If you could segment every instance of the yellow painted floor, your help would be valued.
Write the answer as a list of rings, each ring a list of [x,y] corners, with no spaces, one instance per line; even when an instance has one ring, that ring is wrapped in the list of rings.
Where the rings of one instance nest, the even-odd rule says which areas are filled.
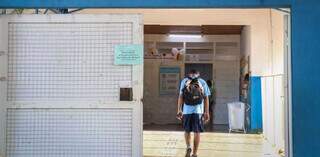
[[[198,153],[198,157],[279,157],[273,153],[271,146],[264,141],[261,135],[236,134],[220,133],[215,133],[210,132],[201,134],[201,139],[200,148]],[[143,145],[144,157],[184,157],[185,149],[185,144],[184,139],[183,132],[179,131],[144,131],[144,141]]]

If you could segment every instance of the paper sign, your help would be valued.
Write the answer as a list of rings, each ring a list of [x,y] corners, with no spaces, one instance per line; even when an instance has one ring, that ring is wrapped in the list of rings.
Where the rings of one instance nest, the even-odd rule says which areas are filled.
[[[114,60],[114,64],[119,65],[131,65],[142,64],[143,62],[143,45],[133,44],[129,44],[131,45],[119,45],[115,46]]]

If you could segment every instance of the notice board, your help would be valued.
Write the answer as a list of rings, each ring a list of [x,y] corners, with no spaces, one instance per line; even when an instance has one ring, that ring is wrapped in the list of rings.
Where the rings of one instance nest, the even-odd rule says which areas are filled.
[[[180,68],[178,67],[160,67],[159,74],[160,77],[159,82],[159,86],[160,92],[159,90],[160,95],[176,94],[178,91],[180,79]]]

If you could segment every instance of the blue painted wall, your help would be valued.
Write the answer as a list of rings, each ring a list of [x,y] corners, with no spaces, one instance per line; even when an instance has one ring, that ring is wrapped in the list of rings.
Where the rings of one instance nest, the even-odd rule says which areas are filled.
[[[320,102],[320,24],[320,0],[295,0],[292,4],[292,101],[293,109],[292,107],[293,115],[293,151],[294,157],[320,157]]]
[[[181,7],[189,8],[232,7],[236,8],[251,7],[292,7],[292,81],[293,125],[293,157],[320,157],[320,119],[318,115],[320,112],[320,87],[319,83],[320,79],[320,0],[0,0],[0,7],[15,7],[32,8],[36,7],[41,8],[48,7],[52,8],[63,7],[87,8],[118,7],[124,8],[128,7],[133,8],[141,7],[148,8],[174,8]]]
[[[261,85],[261,77],[256,76],[252,76],[251,78],[250,76],[250,104],[251,108],[250,117],[250,130],[255,132],[263,130],[262,129],[262,104]]]
[[[212,7],[268,7],[275,6],[279,7],[280,6],[285,7],[290,5],[290,0],[1,0],[2,5],[1,3],[0,7],[15,7],[32,8],[37,7],[41,8],[45,7],[54,8],[61,8],[65,7],[72,8],[83,8],[81,7],[90,8],[103,8],[103,7],[130,8],[174,8],[180,7],[187,8],[192,8],[199,7],[203,8]]]

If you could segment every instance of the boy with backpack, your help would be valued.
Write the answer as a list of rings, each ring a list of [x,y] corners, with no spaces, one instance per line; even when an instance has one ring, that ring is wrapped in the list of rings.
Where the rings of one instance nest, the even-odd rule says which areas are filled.
[[[205,80],[200,78],[200,74],[197,70],[192,70],[188,73],[188,77],[184,78],[181,82],[179,96],[178,101],[178,105],[177,118],[183,121],[183,127],[185,131],[185,139],[187,147],[186,152],[186,157],[190,157],[192,151],[192,157],[197,157],[197,153],[200,140],[200,133],[204,131],[204,123],[210,121],[209,108],[209,100],[208,96],[210,96],[210,90]],[[194,132],[194,139],[193,152],[191,146],[191,132]]]

